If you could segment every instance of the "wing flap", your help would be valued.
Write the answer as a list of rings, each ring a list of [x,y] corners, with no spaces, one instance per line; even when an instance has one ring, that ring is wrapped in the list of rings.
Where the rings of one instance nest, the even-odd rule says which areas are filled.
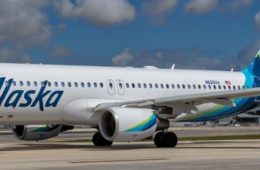
[[[235,106],[231,99],[240,98],[244,98],[260,96],[260,88],[252,88],[250,89],[244,89],[227,91],[207,92],[203,93],[189,94],[174,96],[160,98],[148,99],[140,100],[124,101],[120,102],[102,103],[98,105],[95,109],[95,111],[101,111],[109,107],[140,107],[140,108],[154,105],[159,106],[173,106],[177,104],[192,104],[196,105],[196,103],[202,104],[203,103],[211,103],[209,102],[220,104],[222,105]]]

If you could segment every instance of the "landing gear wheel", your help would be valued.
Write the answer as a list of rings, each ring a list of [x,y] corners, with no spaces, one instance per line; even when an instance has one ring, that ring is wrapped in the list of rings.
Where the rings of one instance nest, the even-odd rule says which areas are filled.
[[[93,135],[92,140],[93,144],[96,146],[111,146],[113,142],[107,140],[100,134],[102,133],[97,132]]]
[[[162,147],[163,146],[162,141],[162,140],[164,133],[162,132],[160,132],[156,134],[154,138],[154,144],[158,147]]]
[[[178,141],[178,139],[175,133],[171,132],[165,132],[167,133],[160,132],[156,134],[154,138],[154,144],[158,147],[175,147],[177,145]]]

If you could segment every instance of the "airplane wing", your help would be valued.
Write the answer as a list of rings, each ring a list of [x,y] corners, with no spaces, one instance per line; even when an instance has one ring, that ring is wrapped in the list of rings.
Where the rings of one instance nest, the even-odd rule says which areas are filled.
[[[218,104],[231,106],[235,106],[235,103],[231,100],[233,99],[240,98],[244,98],[260,96],[260,88],[253,88],[249,89],[245,89],[226,91],[210,92],[191,94],[189,94],[174,96],[158,98],[139,100],[124,101],[120,102],[102,103],[96,106],[95,111],[101,111],[106,109],[110,107],[132,107],[143,108],[151,106],[165,106],[172,107],[178,105],[189,105],[191,110],[195,110],[196,112],[196,105],[206,103],[214,103]]]

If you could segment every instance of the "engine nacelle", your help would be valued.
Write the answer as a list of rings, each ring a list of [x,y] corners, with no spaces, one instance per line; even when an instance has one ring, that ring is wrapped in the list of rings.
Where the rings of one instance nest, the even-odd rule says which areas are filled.
[[[152,136],[156,130],[164,129],[169,127],[169,121],[158,118],[152,109],[129,108],[114,107],[107,110],[102,113],[99,122],[99,128],[100,132],[105,139],[111,141],[130,141],[141,140]]]
[[[45,140],[46,139],[57,136],[60,133],[65,131],[70,130],[74,128],[73,126],[63,125],[15,125],[12,130],[16,138],[20,140],[33,141]]]

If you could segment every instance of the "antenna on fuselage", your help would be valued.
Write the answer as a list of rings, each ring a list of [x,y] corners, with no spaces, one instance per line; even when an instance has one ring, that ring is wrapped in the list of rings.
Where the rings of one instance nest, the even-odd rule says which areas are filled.
[[[174,70],[175,68],[175,64],[173,64],[171,68],[171,70]]]

